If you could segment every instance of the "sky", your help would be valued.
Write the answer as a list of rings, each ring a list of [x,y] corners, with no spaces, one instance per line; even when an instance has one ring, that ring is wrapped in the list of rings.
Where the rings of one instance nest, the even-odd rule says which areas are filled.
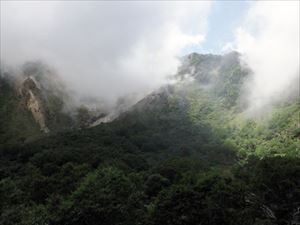
[[[81,95],[89,95],[105,99],[108,102],[115,102],[122,96],[132,94],[144,95],[161,86],[170,82],[170,76],[175,74],[180,63],[180,57],[192,52],[222,54],[235,49],[243,54],[241,60],[253,70],[253,80],[249,87],[249,102],[254,105],[263,105],[280,95],[282,91],[288,88],[291,81],[296,79],[299,69],[299,1],[163,1],[24,1],[1,1],[1,5],[0,36],[0,61],[2,65],[19,66],[28,61],[40,60],[46,63],[56,71],[70,88],[75,90]]]
[[[184,47],[180,53],[180,55],[184,55],[188,54],[192,52],[199,52],[204,53],[221,54],[226,52],[226,44],[234,41],[234,29],[238,26],[239,22],[243,19],[246,13],[249,9],[251,5],[251,1],[239,1],[236,0],[232,1],[214,1],[210,2],[200,1],[200,5],[204,3],[207,7],[206,18],[202,18],[205,20],[204,25],[206,22],[205,36],[205,40],[200,43],[202,44],[195,44]],[[127,5],[131,5],[128,2],[124,4],[116,1],[112,4],[117,8],[121,8]],[[67,4],[69,8],[74,8],[81,6],[75,2],[71,2]],[[25,4],[20,4],[22,8],[26,8],[26,5],[35,5],[31,3],[23,3]],[[3,4],[2,10],[5,14],[5,4]],[[93,2],[90,2],[89,5],[93,5]],[[198,21],[199,25],[202,22]]]
[[[208,14],[207,23],[206,37],[204,42],[200,45],[195,45],[188,47],[184,50],[184,54],[187,54],[191,52],[198,52],[205,53],[220,54],[224,53],[224,45],[230,42],[234,41],[234,30],[236,26],[238,26],[239,22],[244,18],[245,14],[250,7],[251,1],[213,1],[210,10]]]

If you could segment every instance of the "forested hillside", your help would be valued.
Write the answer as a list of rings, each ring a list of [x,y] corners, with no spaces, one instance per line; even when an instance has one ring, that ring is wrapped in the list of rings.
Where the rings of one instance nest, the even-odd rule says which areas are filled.
[[[144,98],[113,121],[89,128],[75,127],[69,130],[63,130],[44,135],[38,135],[32,140],[2,143],[0,151],[0,209],[1,213],[0,224],[14,224],[89,225],[93,224],[110,225],[268,225],[291,225],[300,223],[300,163],[299,98],[291,98],[267,109],[258,116],[249,116],[243,97],[244,82],[251,74],[250,70],[241,66],[238,53],[234,52],[223,56],[192,54],[183,59],[183,64],[175,76],[179,81],[175,84],[163,87]],[[27,132],[29,136],[38,134],[37,128],[33,124],[28,132],[22,128],[23,123],[35,124],[29,111],[18,111],[16,100],[8,90],[9,86],[1,80],[1,131],[0,136],[3,141],[8,134]],[[17,131],[2,129],[5,127],[12,127]],[[7,120],[11,116],[15,120]]]
[[[86,105],[75,103],[76,100],[71,96],[72,92],[67,90],[62,80],[46,65],[40,62],[28,62],[16,71],[3,67],[0,74],[0,146],[9,144],[13,145],[28,142],[50,133],[53,134],[59,131],[64,131],[78,129],[87,127],[96,120],[106,115],[106,111],[97,109],[89,110]],[[95,99],[89,99],[91,103]]]
[[[1,145],[8,142],[12,139],[16,141],[23,141],[22,138],[26,135],[32,137],[39,134],[39,129],[38,124],[35,123],[34,119],[29,111],[25,109],[22,105],[18,93],[14,89],[9,79],[2,76],[0,76],[0,125],[1,123],[0,130],[0,141]]]

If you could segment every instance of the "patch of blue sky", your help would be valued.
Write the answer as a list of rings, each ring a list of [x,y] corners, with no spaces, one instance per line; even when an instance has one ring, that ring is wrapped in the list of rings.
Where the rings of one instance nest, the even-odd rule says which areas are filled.
[[[234,1],[218,0],[213,2],[211,8],[207,21],[207,28],[204,42],[199,45],[194,45],[187,48],[184,51],[185,54],[193,52],[205,53],[218,54],[222,54],[222,49],[226,43],[234,42],[234,34],[235,30],[242,21],[250,6],[251,2],[249,1],[240,1],[236,0]]]

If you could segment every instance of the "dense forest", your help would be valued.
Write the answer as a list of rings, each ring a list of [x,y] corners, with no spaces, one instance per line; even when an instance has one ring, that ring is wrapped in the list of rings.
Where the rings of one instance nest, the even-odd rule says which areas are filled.
[[[54,98],[48,114],[53,116],[47,121],[53,132],[44,134],[40,131],[31,114],[20,103],[22,97],[15,92],[6,76],[0,78],[0,224],[7,225],[93,225],[282,225],[300,225],[300,159],[299,98],[293,96],[268,108],[261,115],[248,116],[243,95],[243,84],[251,74],[250,70],[239,65],[239,53],[234,52],[223,56],[192,54],[185,58],[181,67],[175,77],[179,80],[176,84],[165,86],[145,97],[113,121],[92,127],[82,127],[70,117],[62,113],[58,114],[59,98]],[[194,79],[186,79],[185,74],[189,74]],[[64,129],[58,129],[60,123]]]

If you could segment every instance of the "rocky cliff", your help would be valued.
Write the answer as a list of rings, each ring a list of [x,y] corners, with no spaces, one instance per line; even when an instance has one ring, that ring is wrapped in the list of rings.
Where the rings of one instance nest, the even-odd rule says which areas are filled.
[[[42,102],[42,98],[41,95],[42,95],[39,83],[36,81],[34,77],[30,76],[29,77],[25,79],[21,87],[21,95],[22,95],[25,107],[30,111],[34,119],[38,124],[42,132],[48,133],[50,131],[46,124],[46,120],[45,118],[46,116],[44,107]]]

